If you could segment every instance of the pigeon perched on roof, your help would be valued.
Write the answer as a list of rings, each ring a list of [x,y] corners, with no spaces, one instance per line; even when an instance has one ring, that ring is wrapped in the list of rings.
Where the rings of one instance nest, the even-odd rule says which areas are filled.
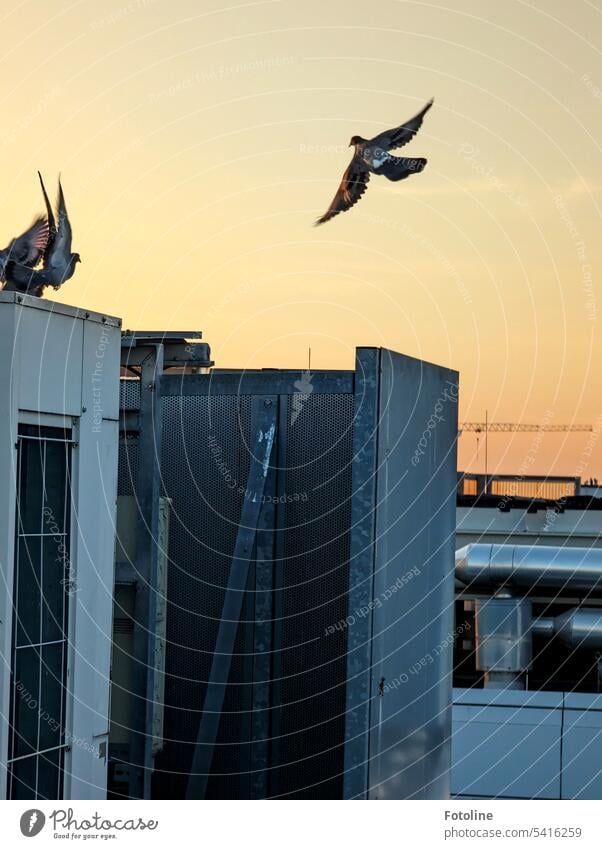
[[[47,284],[44,281],[41,270],[33,269],[29,267],[11,262],[7,265],[6,283],[2,291],[14,291],[24,294],[32,295],[36,297],[41,297],[44,289]]]
[[[399,181],[423,170],[427,162],[425,158],[394,157],[389,151],[399,148],[411,141],[422,125],[423,118],[434,102],[432,98],[419,113],[401,126],[383,132],[369,140],[354,135],[349,142],[356,149],[351,162],[344,174],[338,190],[327,212],[316,221],[316,225],[324,223],[339,213],[350,209],[360,198],[366,190],[371,173],[384,176],[391,181]]]
[[[47,211],[47,218],[38,217],[29,230],[11,242],[7,248],[0,252],[0,282],[5,281],[4,291],[16,291],[40,297],[47,285],[57,289],[74,274],[76,263],[81,261],[79,254],[71,251],[72,231],[59,178],[56,218],[51,205],[40,173],[38,173]],[[37,268],[41,261],[43,267]]]
[[[67,280],[73,276],[77,262],[81,262],[80,255],[71,251],[72,239],[72,230],[67,211],[60,178],[58,182],[57,213],[57,222],[54,215],[40,172],[38,174],[46,206],[49,229],[49,237],[43,253],[43,267],[39,273],[45,285],[50,285],[57,289]]]
[[[48,221],[41,216],[36,218],[30,228],[20,236],[12,240],[6,248],[0,251],[0,281],[5,283],[4,289],[8,291],[28,291],[30,282],[36,265],[38,265],[43,256],[47,246],[50,234]]]

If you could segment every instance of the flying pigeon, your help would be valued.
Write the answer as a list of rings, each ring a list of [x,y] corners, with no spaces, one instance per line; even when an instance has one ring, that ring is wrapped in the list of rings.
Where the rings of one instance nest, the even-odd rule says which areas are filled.
[[[355,149],[352,160],[344,174],[338,190],[327,212],[314,223],[318,225],[326,222],[339,213],[350,209],[360,198],[366,190],[371,173],[384,176],[391,181],[399,181],[423,170],[428,161],[424,158],[397,157],[388,152],[409,143],[421,127],[424,116],[434,103],[432,98],[418,114],[401,126],[381,133],[369,140],[354,135],[349,142]]]
[[[46,206],[49,230],[49,237],[43,253],[43,267],[39,273],[44,285],[51,285],[56,289],[73,276],[77,262],[81,262],[80,254],[71,252],[72,232],[60,179],[58,183],[57,216],[58,222],[56,220],[40,172],[38,173]]]
[[[12,240],[6,248],[0,251],[0,281],[5,283],[4,290],[28,292],[30,287],[33,275],[40,272],[34,272],[35,266],[39,263],[47,247],[49,236],[49,223],[44,217],[37,217],[29,229],[20,236]]]

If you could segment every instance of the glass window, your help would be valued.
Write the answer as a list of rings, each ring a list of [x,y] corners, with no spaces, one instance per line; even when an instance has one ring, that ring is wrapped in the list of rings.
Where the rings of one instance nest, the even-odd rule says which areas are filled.
[[[13,595],[14,617],[12,656],[8,795],[15,799],[61,799],[64,753],[66,744],[65,717],[68,594],[71,580],[70,541],[71,488],[70,483],[71,435],[70,430],[23,425],[19,428],[18,451],[18,479],[14,591]]]

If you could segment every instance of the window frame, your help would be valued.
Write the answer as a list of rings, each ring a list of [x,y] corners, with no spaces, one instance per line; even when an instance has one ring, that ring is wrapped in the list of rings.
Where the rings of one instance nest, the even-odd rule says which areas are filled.
[[[9,730],[7,768],[7,799],[61,799],[64,791],[66,753],[71,749],[68,734],[70,708],[69,687],[72,652],[71,630],[73,619],[71,611],[74,543],[74,504],[75,492],[74,455],[76,420],[57,416],[45,417],[24,416],[19,424],[16,444],[15,545],[13,583]],[[38,679],[36,692],[28,694],[25,698],[34,697],[29,707],[37,712],[37,727],[34,744],[32,732],[28,739],[20,734],[18,707],[23,690],[18,690],[17,671],[17,652],[33,650]],[[31,447],[37,443],[40,447],[41,489],[33,494],[40,497],[39,533],[23,528],[23,463],[37,458]],[[42,747],[42,722],[57,724],[57,717],[45,716],[44,675],[45,669],[57,680],[49,655],[54,649],[46,651],[48,646],[63,645],[57,666],[60,671],[58,721],[56,745]],[[36,641],[20,624],[24,614],[18,603],[21,568],[31,569],[37,588],[34,616],[39,612]],[[50,546],[57,545],[55,561],[62,558],[58,573],[63,590],[59,602],[54,598],[54,611],[45,602],[44,566],[47,551],[44,540],[50,540]],[[26,787],[20,780],[15,766],[29,759],[35,762],[35,786]],[[56,516],[45,512],[52,496],[58,493],[62,511],[59,524]],[[21,542],[31,538],[37,545],[38,566],[28,549],[23,563]],[[47,618],[47,608],[55,625],[60,621],[60,639],[45,639],[52,627]],[[59,464],[52,467],[52,453],[47,453],[48,446],[57,444],[65,446],[65,454],[53,457]],[[57,490],[51,492],[46,485],[52,473],[54,490],[58,468],[60,472]],[[56,793],[41,796],[41,788],[47,792],[52,783],[49,779],[55,780]],[[19,748],[24,739],[32,750],[19,755]],[[50,770],[44,777],[43,762],[50,763]]]

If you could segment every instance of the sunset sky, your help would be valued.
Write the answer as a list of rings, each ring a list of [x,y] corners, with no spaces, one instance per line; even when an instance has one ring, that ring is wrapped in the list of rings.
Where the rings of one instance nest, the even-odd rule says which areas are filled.
[[[305,367],[311,346],[313,368],[352,368],[356,345],[380,345],[458,369],[461,374],[460,418],[505,421],[602,424],[601,262],[602,4],[599,0],[506,0],[456,0],[452,3],[340,0],[219,0],[121,0],[68,2],[7,0],[1,11],[2,130],[0,240],[4,246],[42,207],[36,172],[40,168],[53,189],[60,169],[82,266],[55,299],[121,316],[127,328],[202,329],[219,367]],[[318,229],[311,224],[327,208],[350,157],[349,138],[356,133],[369,137],[412,116],[433,95],[436,103],[406,154],[429,158],[425,172],[397,184],[374,178],[359,205]],[[546,436],[529,469],[523,469],[536,435],[490,437],[490,471],[602,475],[602,434]],[[477,461],[473,434],[461,437],[460,468],[483,470],[482,445]]]

